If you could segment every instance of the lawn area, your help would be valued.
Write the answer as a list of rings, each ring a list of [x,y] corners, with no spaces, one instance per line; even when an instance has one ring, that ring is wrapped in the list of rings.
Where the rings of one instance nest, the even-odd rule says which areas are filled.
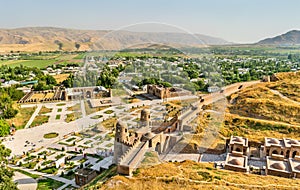
[[[70,142],[76,140],[76,138],[74,137],[72,137],[68,139],[67,138],[66,142]]]
[[[50,190],[57,189],[62,186],[64,185],[64,183],[48,178],[46,179],[42,179],[38,181],[38,188],[36,189],[41,190]]]
[[[90,140],[86,140],[88,141],[84,142],[85,145],[89,144],[94,141]]]
[[[115,144],[111,143],[107,143],[109,144],[105,145],[105,147],[109,148],[113,146]]]
[[[7,121],[11,126],[12,124],[16,127],[17,131],[19,129],[23,129],[27,123],[34,112],[36,108],[37,107],[30,107],[26,108],[15,108],[19,110],[18,114],[15,117],[11,119],[7,119]],[[15,105],[14,107],[16,107]]]
[[[50,174],[57,174],[55,173],[59,170],[54,166],[50,167],[48,167],[38,170],[40,172]]]
[[[33,122],[32,121],[31,127],[38,126],[48,122],[49,118],[49,116],[41,115],[37,115],[39,116],[36,116]]]
[[[48,133],[44,135],[44,138],[50,139],[51,138],[56,138],[58,135],[58,133],[54,132],[50,133]]]
[[[56,115],[56,118],[54,119],[59,120],[61,117],[61,115]]]
[[[96,115],[92,117],[90,118],[92,119],[98,119],[103,117],[103,115]]]
[[[88,101],[86,101],[88,100],[84,101],[85,111],[86,109],[86,114],[89,115],[96,112],[103,110],[109,107],[110,106],[106,106],[95,108],[91,108]]]
[[[21,173],[30,177],[34,179],[36,179],[40,177],[39,175],[30,173],[26,171],[19,169],[13,169],[13,170]]]
[[[67,108],[67,111],[77,111],[81,110],[81,106],[80,103],[78,103],[73,106]]]
[[[65,106],[67,104],[65,103],[58,103],[60,104],[56,104],[56,106]]]
[[[69,180],[73,180],[75,177],[75,173],[72,171],[70,171],[65,174],[60,176],[62,177]]]
[[[111,114],[115,111],[111,110],[108,110],[103,113],[107,114]]]
[[[40,111],[39,114],[46,114],[52,112],[52,109],[50,108],[46,108],[48,107],[43,106]]]
[[[107,119],[102,122],[101,123],[104,128],[109,129],[113,129],[115,126],[116,121],[117,123],[117,118],[116,117],[112,117],[112,118]]]
[[[0,61],[0,65],[5,65],[9,66],[13,68],[17,66],[23,65],[24,66],[30,67],[45,68],[49,66],[54,64],[57,61],[55,60],[9,60],[7,61]]]
[[[58,112],[62,112],[62,108],[60,108],[56,111]]]
[[[75,112],[73,113],[67,114],[67,117],[65,121],[68,123],[76,120],[82,117],[82,113],[80,112]]]

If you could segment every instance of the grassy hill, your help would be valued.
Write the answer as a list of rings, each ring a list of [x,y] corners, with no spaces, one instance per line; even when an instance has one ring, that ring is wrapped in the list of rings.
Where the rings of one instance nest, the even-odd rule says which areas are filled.
[[[225,117],[224,125],[221,130],[221,134],[225,136],[235,135],[239,135],[248,137],[252,140],[262,141],[264,136],[270,136],[280,138],[286,137],[297,138],[299,139],[300,133],[300,119],[299,115],[300,111],[300,72],[296,73],[280,73],[276,75],[279,80],[275,82],[264,83],[244,89],[228,97],[228,108]]]
[[[263,176],[251,174],[248,174],[223,170],[213,168],[212,164],[202,163],[198,163],[190,161],[186,161],[182,163],[165,163],[150,167],[139,169],[133,177],[129,178],[121,176],[116,176],[109,180],[103,185],[98,184],[89,188],[93,189],[118,190],[116,189],[130,190],[147,189],[145,190],[182,189],[188,190],[197,189],[295,189],[299,188],[300,180],[290,179],[271,176]]]
[[[247,88],[229,97],[230,104],[229,107],[230,113],[237,114],[241,116],[267,120],[286,123],[288,124],[300,126],[300,119],[299,115],[300,111],[300,72],[296,73],[284,73],[278,74],[279,81],[275,82],[261,84]]]

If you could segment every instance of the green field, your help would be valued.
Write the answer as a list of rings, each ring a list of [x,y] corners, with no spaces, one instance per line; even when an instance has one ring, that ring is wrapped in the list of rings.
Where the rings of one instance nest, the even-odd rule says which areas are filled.
[[[44,68],[54,64],[54,63],[58,61],[55,60],[10,60],[6,61],[0,61],[0,67],[1,65],[5,65],[9,66],[13,68],[17,66],[24,65],[22,66],[33,67]]]

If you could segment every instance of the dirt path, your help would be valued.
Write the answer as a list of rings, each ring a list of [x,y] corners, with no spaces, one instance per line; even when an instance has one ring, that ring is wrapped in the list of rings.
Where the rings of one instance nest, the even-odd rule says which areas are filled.
[[[295,101],[291,99],[290,98],[285,96],[278,91],[276,90],[270,89],[270,91],[274,94],[278,95],[282,98],[294,104],[300,105],[300,102]]]

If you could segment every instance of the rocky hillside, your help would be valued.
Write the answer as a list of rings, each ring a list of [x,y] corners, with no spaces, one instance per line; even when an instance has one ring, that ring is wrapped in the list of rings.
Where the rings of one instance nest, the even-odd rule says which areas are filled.
[[[11,50],[17,51],[18,50],[23,51],[46,50],[57,50],[59,42],[63,44],[62,49],[65,50],[75,50],[75,43],[80,43],[80,50],[99,49],[121,49],[147,43],[152,43],[168,45],[177,47],[180,46],[194,46],[213,45],[228,44],[228,42],[222,39],[197,34],[193,35],[182,33],[166,33],[162,32],[158,33],[150,32],[140,32],[118,31],[92,30],[80,30],[59,28],[47,27],[33,27],[29,28],[7,29],[0,29],[0,51]]]

